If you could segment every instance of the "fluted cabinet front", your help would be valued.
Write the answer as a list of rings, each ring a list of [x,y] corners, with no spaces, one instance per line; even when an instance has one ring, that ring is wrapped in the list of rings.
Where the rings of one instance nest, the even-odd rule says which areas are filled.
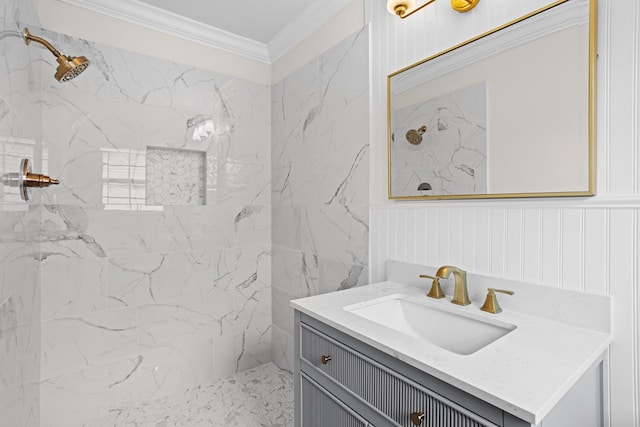
[[[298,322],[296,328],[299,344],[296,348],[300,369],[296,372],[299,394],[301,427],[316,426],[335,426],[368,425],[402,427],[426,426],[433,427],[496,427],[505,425],[502,412],[496,408],[458,391],[442,394],[437,381],[427,379],[422,375],[415,379],[410,372],[379,359],[375,352],[361,349],[356,341],[304,316],[304,321]],[[356,420],[367,419],[360,424]]]
[[[330,426],[353,427],[367,427],[369,424],[316,383],[306,377],[302,377],[302,392],[303,398],[302,403],[303,409],[303,427],[323,427]]]

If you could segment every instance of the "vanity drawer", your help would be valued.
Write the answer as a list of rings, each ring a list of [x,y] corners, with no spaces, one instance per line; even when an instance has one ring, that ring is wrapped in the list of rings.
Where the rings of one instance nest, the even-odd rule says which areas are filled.
[[[306,375],[302,374],[300,379],[302,396],[301,400],[303,417],[302,418],[302,427],[325,427],[329,426],[352,427],[368,427],[369,425],[365,420],[341,402],[330,393]]]
[[[300,347],[302,362],[301,369],[322,372],[353,394],[382,414],[396,426],[411,427],[418,425],[433,427],[497,427],[493,423],[388,368],[328,336],[308,325],[300,323]],[[425,415],[419,424],[414,424],[411,419],[413,413]]]

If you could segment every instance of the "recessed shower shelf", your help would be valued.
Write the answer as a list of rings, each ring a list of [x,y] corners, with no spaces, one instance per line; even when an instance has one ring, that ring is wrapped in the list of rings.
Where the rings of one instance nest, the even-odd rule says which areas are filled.
[[[206,152],[148,146],[146,160],[146,205],[206,205],[205,199],[206,189]]]

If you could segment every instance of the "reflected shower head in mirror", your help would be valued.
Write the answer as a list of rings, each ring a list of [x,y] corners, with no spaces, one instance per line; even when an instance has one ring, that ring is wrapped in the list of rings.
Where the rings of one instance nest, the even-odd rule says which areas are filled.
[[[59,65],[54,76],[59,82],[65,82],[70,80],[81,74],[90,64],[90,62],[85,56],[73,57],[67,56],[62,54],[47,41],[42,38],[32,35],[26,27],[23,31],[26,45],[29,45],[32,40],[43,45],[55,56]]]
[[[425,126],[421,126],[418,130],[412,129],[408,131],[407,131],[406,135],[405,135],[408,142],[413,145],[419,145],[422,141],[422,135],[427,131],[427,127]]]

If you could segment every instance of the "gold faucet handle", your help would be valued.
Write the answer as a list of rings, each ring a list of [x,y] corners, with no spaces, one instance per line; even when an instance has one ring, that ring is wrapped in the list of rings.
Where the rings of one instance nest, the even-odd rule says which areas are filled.
[[[60,181],[49,177],[45,175],[41,174],[27,173],[24,178],[23,185],[27,187],[44,188],[48,187],[51,185],[59,185]]]
[[[496,291],[497,292],[509,295],[514,295],[514,292],[509,290],[505,290],[490,288],[489,287],[485,302],[481,308],[482,311],[484,311],[495,314],[502,312],[502,310],[498,303],[496,295]]]
[[[441,277],[437,277],[423,274],[418,277],[421,278],[432,279],[432,285],[430,290],[427,295],[428,297],[436,299],[441,299],[445,297],[445,295],[442,289],[439,281]]]

